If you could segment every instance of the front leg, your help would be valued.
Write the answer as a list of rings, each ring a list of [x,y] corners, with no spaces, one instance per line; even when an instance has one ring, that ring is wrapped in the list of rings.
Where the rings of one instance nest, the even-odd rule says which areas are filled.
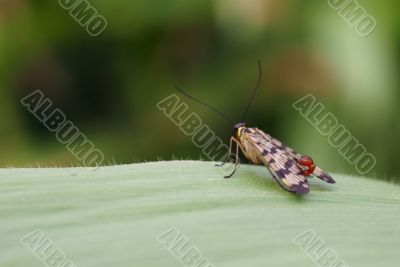
[[[237,166],[238,166],[240,162],[239,155],[239,146],[240,146],[242,150],[243,150],[243,149],[238,141],[233,137],[231,137],[231,144],[233,140],[236,144],[236,154],[235,167],[231,174],[224,177],[224,178],[228,179],[226,178],[231,178],[234,174],[236,172]]]
[[[225,162],[228,162],[232,155],[232,142],[235,140],[234,137],[231,137],[230,139],[230,143],[228,155],[222,162],[221,164],[215,164],[216,167],[221,167],[227,163]]]

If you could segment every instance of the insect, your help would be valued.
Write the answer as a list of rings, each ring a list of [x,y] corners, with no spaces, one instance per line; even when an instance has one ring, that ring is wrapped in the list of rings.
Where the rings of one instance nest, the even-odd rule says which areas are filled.
[[[248,127],[244,121],[250,106],[255,96],[261,82],[262,73],[260,60],[258,61],[259,77],[256,85],[246,107],[242,117],[241,122],[234,124],[234,134],[230,139],[229,153],[227,158],[221,163],[215,165],[221,167],[233,157],[232,149],[234,144],[236,145],[235,162],[235,167],[231,174],[223,178],[229,178],[233,176],[240,162],[239,155],[239,149],[248,160],[254,164],[262,164],[267,167],[272,176],[284,190],[302,195],[309,192],[309,186],[307,178],[312,175],[328,183],[335,184],[335,180],[327,173],[318,167],[316,165],[311,157],[297,153],[292,149],[273,137],[259,129]],[[178,91],[195,101],[209,108],[230,122],[234,122],[233,120],[215,108],[207,104],[200,100],[193,97],[182,90],[176,87]]]

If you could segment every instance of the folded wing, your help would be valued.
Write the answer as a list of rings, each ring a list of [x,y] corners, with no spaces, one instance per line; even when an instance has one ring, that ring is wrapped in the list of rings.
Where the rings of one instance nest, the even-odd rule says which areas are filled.
[[[256,129],[257,133],[261,135],[265,138],[271,140],[272,143],[276,146],[285,151],[292,158],[297,161],[298,160],[302,157],[302,155],[298,153],[278,140],[267,134],[257,128]],[[331,184],[335,183],[335,180],[326,172],[321,169],[317,166],[312,174],[316,177],[326,182]]]
[[[306,177],[302,174],[300,169],[297,165],[295,159],[288,155],[286,151],[274,144],[270,138],[266,134],[262,135],[257,132],[257,131],[246,133],[245,137],[257,152],[258,157],[269,170],[279,184],[286,190],[300,194],[305,194],[309,192],[309,185]]]

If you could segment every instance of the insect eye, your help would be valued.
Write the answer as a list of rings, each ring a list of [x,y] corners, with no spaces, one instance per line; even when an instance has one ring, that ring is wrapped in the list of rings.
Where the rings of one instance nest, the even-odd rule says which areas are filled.
[[[312,159],[310,157],[306,156],[302,156],[298,161],[298,164],[305,166],[310,166],[314,164]]]

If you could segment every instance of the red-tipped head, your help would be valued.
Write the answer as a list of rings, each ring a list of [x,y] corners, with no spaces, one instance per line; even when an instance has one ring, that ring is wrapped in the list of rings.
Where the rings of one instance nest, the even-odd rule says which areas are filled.
[[[301,168],[303,175],[308,176],[310,176],[313,172],[315,168],[315,165],[311,157],[305,156],[303,156],[296,162],[303,167],[305,168]]]

